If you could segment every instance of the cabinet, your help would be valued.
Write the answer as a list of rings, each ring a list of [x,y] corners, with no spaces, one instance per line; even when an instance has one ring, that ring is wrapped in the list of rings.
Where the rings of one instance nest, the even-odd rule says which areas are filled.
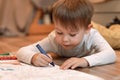
[[[118,17],[120,20],[120,0],[110,0],[110,1],[103,3],[98,4],[94,4],[95,13],[92,19],[94,21],[105,26],[109,23],[112,22],[115,17]]]

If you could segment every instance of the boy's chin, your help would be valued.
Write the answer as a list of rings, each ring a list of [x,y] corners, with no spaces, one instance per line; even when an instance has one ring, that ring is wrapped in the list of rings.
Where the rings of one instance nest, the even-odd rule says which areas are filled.
[[[65,46],[62,47],[66,50],[70,50],[74,48],[71,46],[68,47],[67,45],[67,47]]]

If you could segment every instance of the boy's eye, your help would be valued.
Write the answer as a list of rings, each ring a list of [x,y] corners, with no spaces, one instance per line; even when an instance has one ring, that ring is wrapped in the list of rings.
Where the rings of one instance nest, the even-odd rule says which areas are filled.
[[[57,34],[62,35],[64,33],[60,32],[56,32]]]
[[[74,37],[75,36],[77,35],[75,34],[70,34],[70,36]]]

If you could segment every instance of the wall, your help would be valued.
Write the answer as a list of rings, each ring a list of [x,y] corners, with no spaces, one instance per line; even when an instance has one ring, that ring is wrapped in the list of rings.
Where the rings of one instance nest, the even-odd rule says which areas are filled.
[[[95,12],[95,13],[93,17],[93,21],[94,21],[103,25],[105,25],[113,21],[113,19],[117,16],[120,20],[120,0],[110,0],[110,1],[104,3],[94,4]]]

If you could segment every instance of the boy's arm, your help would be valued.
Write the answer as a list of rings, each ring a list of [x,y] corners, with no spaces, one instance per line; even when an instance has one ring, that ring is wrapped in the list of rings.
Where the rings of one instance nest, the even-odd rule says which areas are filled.
[[[84,57],[88,62],[89,64],[89,66],[94,66],[107,64],[115,62],[116,58],[116,55],[114,51],[111,47],[107,42],[108,41],[104,41],[106,40],[97,32],[95,34],[94,32],[93,39],[94,39],[93,42],[94,50],[95,48],[95,53],[91,55]]]
[[[34,50],[34,46],[32,45],[28,45],[30,46],[26,46],[21,48],[17,51],[16,56],[18,60],[26,63],[31,64],[31,60],[33,56],[34,55],[38,52],[32,51]]]
[[[34,55],[38,53],[39,53],[39,51],[36,47],[37,44],[40,44],[43,49],[47,52],[56,52],[56,46],[54,40],[54,38],[53,33],[54,35],[53,31],[52,33],[48,35],[49,36],[40,41],[36,43],[32,44],[28,46],[23,47],[19,49],[16,55],[18,60],[19,60],[26,63],[31,64],[31,60],[33,56]]]
[[[18,50],[16,54],[18,60],[19,60],[26,63],[31,64],[31,60],[33,56],[34,55],[38,53],[39,53],[39,51],[36,47],[37,44],[39,44],[43,47],[45,47],[45,45],[48,46],[49,44],[48,45],[49,40],[48,42],[48,37],[36,43],[23,47]]]

